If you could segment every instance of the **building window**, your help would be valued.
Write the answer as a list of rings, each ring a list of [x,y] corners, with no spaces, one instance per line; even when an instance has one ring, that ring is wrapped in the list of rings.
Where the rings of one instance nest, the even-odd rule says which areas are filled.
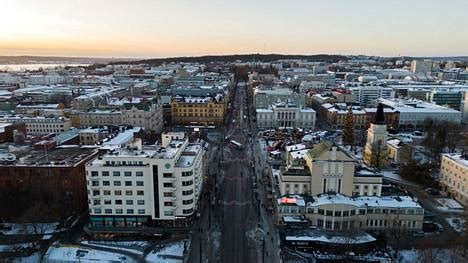
[[[110,186],[110,181],[103,181],[103,186]]]
[[[126,177],[131,176],[131,171],[125,171],[124,174],[124,176],[128,176]]]
[[[193,194],[193,190],[188,190],[186,191],[182,191],[182,194],[185,195],[189,195]]]
[[[120,172],[118,171],[113,171],[112,175],[113,173],[113,176],[120,176]]]
[[[163,178],[172,178],[172,173],[163,173]]]
[[[193,175],[193,171],[190,171],[186,172],[182,172],[182,177],[185,177]]]
[[[98,176],[98,172],[96,171],[92,171],[91,174],[92,177]]]
[[[112,213],[112,209],[105,209],[105,214],[111,214]]]
[[[144,186],[144,182],[142,181],[136,181],[136,186]]]
[[[174,216],[174,212],[172,211],[164,211],[164,216]]]
[[[99,186],[99,181],[92,181],[92,186]]]
[[[183,205],[188,205],[193,203],[193,199],[188,199],[190,200],[183,200],[182,204],[183,202]]]
[[[140,177],[144,176],[143,175],[143,172],[141,171],[137,171],[136,173],[135,171],[135,176]]]
[[[101,214],[101,209],[99,208],[95,208],[94,211],[95,214]]]
[[[104,204],[107,205],[111,205],[111,200],[104,200]]]
[[[173,202],[164,202],[164,206],[171,207],[173,206]]]
[[[93,190],[93,196],[97,196],[100,195],[100,191],[98,190]]]
[[[173,184],[171,183],[163,183],[163,187],[173,187]]]
[[[317,227],[323,227],[323,220],[322,219],[318,219],[317,222]]]
[[[113,184],[115,186],[121,186],[121,182],[119,181],[114,181]]]
[[[144,205],[145,204],[145,200],[137,200],[137,205]]]
[[[132,186],[132,181],[125,181],[125,186]]]
[[[137,193],[137,195],[141,196],[144,195],[144,191],[142,190],[138,190]]]
[[[127,211],[127,214],[134,214],[134,209],[127,209],[126,213]]]
[[[122,205],[122,200],[115,200],[115,204],[118,205]]]
[[[185,209],[183,210],[183,214],[188,214],[193,213],[193,208],[189,209]]]
[[[115,190],[114,193],[114,195],[122,195],[122,191],[120,190]]]
[[[123,213],[123,209],[116,209],[115,212],[117,214],[122,214]]]
[[[102,176],[109,176],[109,171],[102,171]]]
[[[138,214],[145,214],[145,209],[138,209]]]
[[[133,195],[133,191],[131,190],[126,190],[125,193],[125,195]]]
[[[193,180],[189,180],[191,181],[184,181],[182,182],[182,186],[189,186],[193,184]]]
[[[133,200],[126,200],[126,205],[133,205]]]

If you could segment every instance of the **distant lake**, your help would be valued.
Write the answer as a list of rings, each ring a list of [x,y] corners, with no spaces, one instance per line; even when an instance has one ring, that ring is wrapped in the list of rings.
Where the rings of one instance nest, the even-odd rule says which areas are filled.
[[[33,70],[37,70],[41,68],[47,69],[46,68],[52,69],[57,67],[76,66],[88,66],[91,64],[81,64],[65,63],[63,64],[0,64],[0,71],[5,71],[3,70],[12,71],[18,71]]]

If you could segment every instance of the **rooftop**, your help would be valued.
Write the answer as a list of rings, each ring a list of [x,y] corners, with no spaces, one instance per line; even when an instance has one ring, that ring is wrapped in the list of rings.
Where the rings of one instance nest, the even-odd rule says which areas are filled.
[[[311,201],[307,202],[307,207],[318,207],[316,206],[335,204],[337,205],[342,204],[351,205],[364,208],[370,207],[403,208],[421,208],[418,202],[414,200],[409,196],[400,196],[394,197],[390,196],[380,197],[376,196],[372,196],[350,197],[340,194],[332,195],[334,194],[323,194],[318,196],[314,196]],[[299,195],[291,195],[288,197],[283,197],[278,199],[277,201],[279,205],[288,205],[305,206],[306,203],[303,197]]]
[[[445,153],[447,154],[443,154],[443,156],[448,158],[460,164],[466,168],[468,168],[468,154],[453,154]]]
[[[9,152],[17,157],[10,161],[1,165],[28,166],[75,166],[83,161],[88,157],[95,154],[96,150],[92,148],[83,148],[78,146],[72,145],[65,146],[60,146],[54,149],[50,150],[35,150],[30,147],[21,147],[17,148]]]

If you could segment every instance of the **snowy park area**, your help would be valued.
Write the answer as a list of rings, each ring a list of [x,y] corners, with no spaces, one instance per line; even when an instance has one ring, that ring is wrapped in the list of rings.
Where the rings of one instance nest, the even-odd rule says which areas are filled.
[[[0,245],[0,252],[15,252],[27,249],[31,249],[33,248],[33,244],[31,243],[16,243],[18,244],[4,245]]]
[[[186,251],[190,245],[188,240],[183,240],[181,241],[172,243],[164,244],[156,248],[146,256],[145,260],[146,262],[163,263],[180,263],[184,262],[184,256],[187,251]]]
[[[461,233],[465,230],[464,228],[465,220],[461,217],[447,217],[446,220],[448,223],[453,229],[455,231],[459,233]]]
[[[59,223],[32,223],[22,224],[4,223],[0,229],[0,233],[4,235],[35,235],[33,234],[40,235],[38,234],[47,235],[62,231],[58,227]]]
[[[403,250],[399,251],[399,261],[397,262],[404,263],[421,263],[430,262],[445,263],[460,262],[464,262],[460,257],[456,250],[452,249],[431,249],[419,250],[414,249],[410,250]]]
[[[121,254],[102,251],[94,249],[85,248],[77,246],[51,246],[47,251],[44,256],[43,261],[48,263],[65,262],[90,262],[94,261],[99,262],[132,262],[134,261],[125,256]]]

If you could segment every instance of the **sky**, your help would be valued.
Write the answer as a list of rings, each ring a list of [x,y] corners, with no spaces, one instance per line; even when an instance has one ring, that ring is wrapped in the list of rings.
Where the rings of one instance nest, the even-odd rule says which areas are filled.
[[[240,0],[232,1],[208,0],[0,0],[0,55],[40,55],[114,57],[136,57],[140,58],[218,54],[277,53],[288,54],[359,54],[389,56],[443,56],[468,55],[468,0],[440,0]]]

